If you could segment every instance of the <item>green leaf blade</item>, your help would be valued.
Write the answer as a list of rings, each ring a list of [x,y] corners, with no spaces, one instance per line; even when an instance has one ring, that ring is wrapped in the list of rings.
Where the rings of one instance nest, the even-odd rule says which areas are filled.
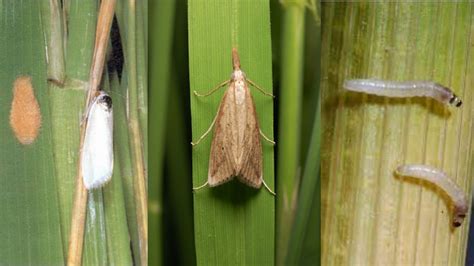
[[[4,67],[0,73],[0,80],[3,85],[0,91],[0,107],[3,114],[0,118],[0,164],[1,171],[0,178],[0,208],[1,212],[0,225],[0,261],[5,264],[12,265],[38,264],[59,265],[64,264],[63,248],[61,236],[58,200],[56,191],[57,187],[53,161],[53,154],[51,132],[51,119],[49,108],[45,54],[38,2],[34,1],[21,2],[17,1],[7,1],[2,9],[2,22],[0,26],[0,58]],[[31,76],[35,95],[39,103],[42,117],[42,122],[39,136],[34,143],[26,146],[19,143],[12,131],[8,120],[11,106],[13,81],[20,75],[26,75]]]
[[[193,140],[197,139],[206,131],[216,114],[224,89],[208,97],[199,98],[191,94],[193,90],[204,92],[209,90],[216,85],[229,78],[232,72],[231,51],[233,47],[238,48],[242,69],[248,77],[268,92],[271,92],[272,80],[269,6],[267,1],[231,1],[224,3],[220,1],[190,1],[188,8],[190,75],[190,86]],[[215,188],[204,188],[194,193],[194,211],[197,264],[270,265],[274,265],[274,197],[264,189],[257,190],[244,186],[236,180]],[[211,138],[211,134],[193,149],[193,186],[203,185],[207,177]],[[251,88],[261,129],[268,137],[273,138],[273,100]],[[273,147],[262,140],[263,156],[264,180],[273,189]]]

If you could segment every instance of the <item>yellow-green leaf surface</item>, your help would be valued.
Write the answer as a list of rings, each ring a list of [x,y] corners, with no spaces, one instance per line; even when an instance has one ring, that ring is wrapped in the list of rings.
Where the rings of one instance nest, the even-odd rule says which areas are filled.
[[[194,140],[198,139],[209,127],[215,116],[225,88],[208,97],[198,98],[191,91],[206,92],[223,81],[229,79],[232,72],[231,55],[232,46],[238,48],[240,56],[242,69],[248,77],[268,92],[272,92],[272,78],[269,3],[264,0],[254,1],[244,0],[222,1],[218,0],[212,1],[191,0],[188,4],[189,56],[192,135]],[[197,265],[274,265],[274,197],[264,188],[257,190],[248,187],[235,180],[218,187],[212,188],[206,187],[194,193],[194,213]],[[209,156],[212,134],[210,134],[201,143],[193,148],[193,186],[205,184],[207,179]],[[266,135],[273,139],[273,99],[263,95],[257,90],[251,88],[261,128]],[[273,174],[274,170],[273,157],[274,147],[262,140],[264,169],[263,178],[270,187],[274,189]]]
[[[5,1],[1,2],[2,17],[0,25],[0,60],[2,64],[0,72],[0,106],[1,110],[0,123],[0,237],[0,260],[3,265],[60,265],[64,263],[63,248],[61,238],[60,216],[54,164],[51,119],[47,86],[46,63],[44,39],[41,26],[39,2],[33,1]],[[12,85],[18,75],[31,75],[35,95],[40,105],[42,120],[40,134],[34,143],[26,146],[19,143],[13,134],[9,122],[9,115],[12,97]]]
[[[474,73],[474,5],[468,2],[446,3],[360,3],[354,4],[322,3],[322,18],[322,126],[323,130],[322,157],[322,265],[464,265],[470,213],[462,227],[452,229],[450,203],[436,187],[424,182],[406,180],[394,176],[394,169],[401,164],[427,164],[443,170],[471,197],[473,177],[472,123],[473,119]],[[433,80],[449,87],[464,100],[461,108],[448,107],[433,100],[424,98],[394,99],[344,91],[342,87],[344,79],[375,78],[404,81],[411,80]]]

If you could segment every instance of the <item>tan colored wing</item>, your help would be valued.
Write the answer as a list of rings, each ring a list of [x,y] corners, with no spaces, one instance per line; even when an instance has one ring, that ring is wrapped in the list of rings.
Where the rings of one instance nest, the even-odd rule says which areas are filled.
[[[212,187],[220,185],[233,179],[236,174],[236,162],[233,154],[234,152],[233,147],[235,147],[233,134],[234,128],[234,102],[233,83],[231,83],[224,95],[219,108],[215,124],[215,129],[211,147],[210,157],[209,161],[208,182],[209,186]]]
[[[254,188],[260,188],[262,184],[263,173],[262,170],[262,148],[261,146],[258,120],[253,99],[247,86],[246,87],[245,93],[246,121],[244,135],[244,140],[241,148],[243,149],[242,160],[238,174],[238,180]]]

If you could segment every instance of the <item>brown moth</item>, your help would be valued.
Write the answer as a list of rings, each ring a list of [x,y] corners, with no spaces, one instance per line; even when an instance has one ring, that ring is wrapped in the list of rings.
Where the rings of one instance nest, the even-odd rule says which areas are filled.
[[[240,70],[240,62],[237,50],[233,48],[232,52],[233,72],[230,79],[220,84],[206,94],[199,94],[194,90],[194,94],[201,97],[210,95],[225,85],[230,84],[222,99],[217,114],[208,130],[196,141],[191,143],[195,147],[211,130],[215,126],[214,134],[212,142],[209,162],[208,179],[206,183],[192,190],[196,190],[207,186],[214,187],[230,181],[235,177],[241,182],[249,186],[257,189],[261,187],[262,183],[271,194],[276,195],[267,185],[263,179],[262,158],[262,148],[260,140],[260,135],[266,140],[274,144],[275,143],[264,135],[260,130],[255,107],[248,85],[250,84],[268,96],[274,97],[273,95],[265,92],[254,83],[246,78],[245,74]]]

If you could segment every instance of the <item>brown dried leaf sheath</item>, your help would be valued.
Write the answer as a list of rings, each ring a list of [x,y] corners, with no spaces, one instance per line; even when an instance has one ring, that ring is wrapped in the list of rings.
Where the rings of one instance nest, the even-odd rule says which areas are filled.
[[[14,81],[13,97],[10,115],[10,124],[15,135],[21,144],[30,144],[34,142],[38,135],[41,124],[41,114],[39,104],[35,98],[30,76],[20,76]]]
[[[240,104],[237,98],[238,96],[236,85],[238,81],[232,80],[222,99],[216,119],[215,130],[211,148],[208,177],[208,183],[211,187],[220,185],[233,179],[234,175],[240,181],[254,188],[260,188],[262,184],[262,149],[260,141],[259,128],[254,102],[244,78],[242,87],[245,95],[244,99]]]

